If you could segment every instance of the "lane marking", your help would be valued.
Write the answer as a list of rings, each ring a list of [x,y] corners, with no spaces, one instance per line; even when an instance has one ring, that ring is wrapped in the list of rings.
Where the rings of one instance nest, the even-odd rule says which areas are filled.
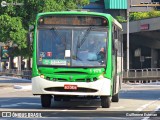
[[[114,109],[124,109],[126,107],[122,106],[119,106],[115,107],[111,107]]]
[[[29,106],[38,105],[42,105],[39,103],[32,103],[23,102],[14,104],[1,105],[2,108],[8,107],[6,108],[11,107],[15,107],[23,105],[31,105]]]
[[[68,111],[68,109],[63,109],[65,110],[60,110],[63,111]]]
[[[8,107],[6,108],[11,107],[16,107],[20,105],[17,104],[11,104],[7,105],[1,105],[1,108],[5,108]]]
[[[152,110],[151,114],[155,114],[157,112],[155,111],[160,111],[160,106],[156,106],[158,107],[153,111]],[[150,117],[145,117],[142,119],[140,120],[150,120],[148,119],[152,116],[148,116]],[[157,117],[158,117],[158,116],[157,115]]]
[[[158,101],[159,99],[160,101],[160,98],[157,99],[157,100],[149,102],[148,104],[143,105],[134,111],[141,111],[148,107],[150,105]]]

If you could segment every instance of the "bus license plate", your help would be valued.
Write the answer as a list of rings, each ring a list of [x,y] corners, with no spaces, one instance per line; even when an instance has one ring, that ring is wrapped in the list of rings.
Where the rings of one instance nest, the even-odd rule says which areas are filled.
[[[64,85],[64,89],[67,90],[77,90],[77,85]]]

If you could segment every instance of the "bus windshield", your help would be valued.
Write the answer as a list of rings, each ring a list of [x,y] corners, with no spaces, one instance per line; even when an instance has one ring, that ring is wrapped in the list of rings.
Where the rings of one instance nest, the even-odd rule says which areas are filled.
[[[99,26],[93,27],[87,26],[83,27],[71,26],[66,27],[62,26],[54,26],[50,27],[40,27],[38,28],[37,37],[37,42],[38,50],[37,54],[38,60],[37,58],[38,65],[57,66],[79,67],[101,67],[106,65],[107,47],[108,36],[107,35],[107,28],[103,26]]]

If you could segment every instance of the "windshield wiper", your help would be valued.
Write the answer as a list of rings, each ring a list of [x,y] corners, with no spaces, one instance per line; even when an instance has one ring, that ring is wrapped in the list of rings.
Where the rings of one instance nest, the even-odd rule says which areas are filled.
[[[86,39],[93,27],[89,27],[85,33],[82,39],[80,40],[79,38],[77,45],[78,49],[79,48],[82,46]]]
[[[82,39],[78,39],[81,37],[79,35],[78,38],[76,50],[76,58],[81,61],[83,61],[77,56],[78,52],[78,48],[80,48],[82,46],[90,32],[92,28],[93,27],[89,27],[85,33]]]

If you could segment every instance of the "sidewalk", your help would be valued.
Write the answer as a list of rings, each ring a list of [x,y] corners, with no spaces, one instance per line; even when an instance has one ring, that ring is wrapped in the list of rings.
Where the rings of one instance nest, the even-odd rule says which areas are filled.
[[[17,77],[4,76],[0,76],[0,88],[3,87],[13,87],[15,85],[21,85],[26,86],[31,85],[31,80],[19,78]]]

